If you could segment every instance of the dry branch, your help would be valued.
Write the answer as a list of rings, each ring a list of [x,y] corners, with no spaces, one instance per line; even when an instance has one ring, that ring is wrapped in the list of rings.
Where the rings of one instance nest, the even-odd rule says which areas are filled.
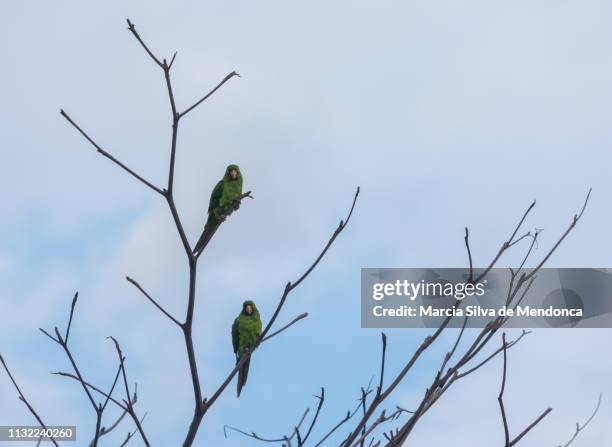
[[[510,438],[503,398],[506,380],[507,364],[507,351],[521,341],[530,332],[524,331],[515,339],[508,342],[503,335],[503,346],[496,349],[481,360],[480,355],[490,343],[494,336],[507,321],[508,317],[499,317],[489,323],[467,344],[467,348],[454,360],[465,332],[468,318],[464,318],[461,328],[450,350],[446,352],[437,371],[415,410],[410,412],[405,410],[399,414],[412,413],[408,420],[399,427],[384,433],[385,447],[396,447],[403,444],[421,419],[446,392],[454,383],[478,370],[503,352],[504,366],[502,385],[498,399],[504,425],[506,447],[514,446],[531,430],[547,416],[551,409],[546,410],[513,439]],[[340,427],[353,418],[359,409],[363,412],[361,418],[355,422],[344,441],[339,446],[344,447],[360,447],[381,445],[381,440],[376,440],[373,433],[377,427],[390,420],[394,420],[399,416],[397,411],[387,417],[384,409],[375,420],[373,416],[405,379],[425,351],[427,351],[446,329],[452,318],[448,317],[433,333],[425,338],[385,389],[384,385],[387,339],[383,333],[379,381],[376,391],[368,403],[364,392],[357,410],[350,412],[329,432],[314,447],[320,446]],[[569,226],[528,275],[520,272],[531,255],[541,229],[518,235],[525,220],[535,205],[535,201],[527,208],[507,240],[503,242],[495,255],[486,268],[474,279],[472,254],[469,241],[469,229],[465,229],[464,241],[468,255],[470,281],[475,282],[481,281],[496,264],[505,252],[527,238],[531,238],[531,243],[526,251],[519,268],[515,271],[511,269],[511,276],[508,289],[507,305],[516,307],[522,301],[533,282],[537,273],[556,250],[582,217],[590,196],[589,189],[580,212],[574,216]],[[460,300],[455,306],[461,306]],[[288,283],[286,290],[292,285]]]
[[[34,417],[40,425],[42,427],[46,429],[47,427],[46,425],[33,407],[26,398],[13,376],[8,367],[2,355],[0,355],[0,363],[2,363],[3,367],[10,379],[13,385],[18,393],[19,400],[23,402]],[[49,440],[57,447],[58,447],[58,443],[52,438]]]
[[[602,393],[600,393],[598,399],[596,406],[592,414],[582,426],[577,422],[576,423],[575,431],[573,435],[563,446],[564,447],[569,447],[578,436],[591,422],[594,418],[598,412],[600,408],[602,400]],[[559,447],[562,447],[560,444]]]

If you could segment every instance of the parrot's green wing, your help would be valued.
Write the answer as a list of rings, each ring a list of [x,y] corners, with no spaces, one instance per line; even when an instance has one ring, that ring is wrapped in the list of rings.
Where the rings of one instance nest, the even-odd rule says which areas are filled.
[[[262,323],[258,313],[257,312],[256,331],[256,336],[258,337],[261,335],[262,331]]]
[[[220,201],[223,193],[223,188],[224,184],[223,180],[220,180],[216,185],[212,192],[209,204],[208,211],[209,215],[212,211],[220,205]]]
[[[237,353],[239,345],[238,321],[237,319],[236,319],[233,324],[232,327],[232,340],[234,353]]]

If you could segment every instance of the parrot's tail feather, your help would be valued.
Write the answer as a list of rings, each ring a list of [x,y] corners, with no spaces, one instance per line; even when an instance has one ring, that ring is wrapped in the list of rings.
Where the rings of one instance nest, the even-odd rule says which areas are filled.
[[[246,383],[248,375],[250,360],[249,358],[242,366],[239,371],[237,383],[237,396],[239,397],[242,389]]]
[[[205,248],[218,228],[220,224],[216,223],[209,224],[208,221],[203,232],[195,246],[193,250],[194,255],[198,255]]]

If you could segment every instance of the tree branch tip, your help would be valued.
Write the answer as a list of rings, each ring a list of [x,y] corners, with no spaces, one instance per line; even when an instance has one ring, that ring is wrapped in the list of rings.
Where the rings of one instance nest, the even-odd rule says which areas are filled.
[[[169,70],[172,66],[174,62],[177,55],[178,51],[175,51],[172,57],[168,66],[168,68]]]

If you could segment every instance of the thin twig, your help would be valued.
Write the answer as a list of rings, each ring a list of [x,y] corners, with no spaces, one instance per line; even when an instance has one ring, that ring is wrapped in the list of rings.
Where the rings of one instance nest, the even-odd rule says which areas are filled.
[[[468,227],[465,227],[465,233],[464,240],[468,256],[469,262],[469,275],[468,282],[472,282],[473,278],[473,264],[470,246],[469,241],[469,232]]]
[[[2,363],[3,367],[10,379],[19,395],[18,399],[24,403],[30,412],[41,426],[45,429],[47,429],[46,425],[33,407],[26,398],[10,371],[2,355],[0,355],[0,362]],[[49,437],[50,441],[57,447],[58,447],[58,444],[53,437]]]
[[[548,408],[537,418],[526,428],[509,443],[509,447],[513,447],[514,446],[530,431],[546,417],[552,410],[552,408]]]
[[[78,290],[75,294],[71,304],[69,319],[66,330],[64,339],[67,344],[68,340],[72,322],[75,307],[78,297]]]
[[[162,63],[152,52],[144,42],[136,30],[135,25],[131,22],[129,18],[126,19],[128,26],[129,30],[143,47],[147,53],[158,66],[163,69],[164,67]]]
[[[104,436],[115,430],[119,425],[128,413],[127,409],[124,409],[118,418],[108,427],[102,427],[100,433],[100,437]],[[137,399],[137,390],[135,389],[132,399],[132,403],[136,405]],[[93,439],[88,447],[93,447],[94,443]],[[108,399],[112,402],[110,395],[111,394],[107,394]],[[134,433],[137,432],[138,429],[135,429]],[[119,404],[115,400],[114,403]],[[129,435],[128,438],[132,438]],[[128,431],[128,436],[130,433]]]
[[[233,77],[236,76],[241,77],[236,71],[232,71],[215,87],[194,104],[178,115],[181,118],[194,109],[207,99],[213,94],[224,84]]]
[[[113,403],[124,411],[127,411],[127,407],[121,402],[111,396],[106,392],[86,381],[81,382],[90,389],[101,395],[101,396],[109,399],[109,401]],[[80,382],[79,378],[74,374],[62,371],[57,371],[51,373],[51,374],[73,379]],[[136,402],[133,399],[132,402]]]
[[[505,437],[505,447],[509,447],[510,441],[509,429],[503,399],[505,388],[507,373],[507,350],[506,337],[505,333],[502,334],[503,366],[502,381],[500,391],[498,397],[498,402],[500,409],[504,429]]]
[[[130,168],[121,162],[112,155],[103,149],[85,132],[79,127],[63,109],[60,110],[61,115],[87,139],[97,150],[100,154],[109,159],[119,166],[134,177],[151,189],[162,195],[166,194],[162,190],[150,182],[145,179]]]
[[[303,319],[308,317],[308,313],[302,313],[296,317],[289,323],[284,326],[278,330],[268,335],[263,339],[261,341],[262,343],[277,335],[281,333],[302,319]]]
[[[122,374],[125,391],[126,399],[124,402],[128,412],[132,418],[140,434],[143,441],[147,447],[151,447],[142,426],[141,422],[138,418],[134,410],[132,398],[130,393],[125,366],[125,357],[124,357],[119,344],[115,338],[111,336],[110,338],[113,342],[115,346],[119,360],[120,365],[120,369]]]
[[[300,441],[299,446],[303,446],[308,439],[316,423],[325,400],[325,390],[322,386],[320,396],[315,396],[319,400],[315,414],[305,435]],[[298,427],[299,429],[299,424]]]
[[[593,412],[586,422],[582,426],[576,421],[576,427],[575,431],[573,435],[569,441],[562,447],[569,447],[572,443],[577,437],[582,430],[587,427],[594,418],[599,411],[602,400],[602,393],[600,393],[598,399],[596,406]]]
[[[382,344],[381,361],[379,383],[376,394],[379,397],[383,389],[384,377],[385,365],[386,355],[387,339],[386,335],[383,331],[381,335]]]
[[[130,432],[129,431],[126,438],[123,442],[120,447],[124,447],[132,438],[138,430],[138,428],[136,428],[136,429]],[[148,413],[145,412],[139,422],[140,422],[141,426]]]
[[[267,443],[275,443],[291,441],[296,434],[295,429],[294,429],[293,433],[289,436],[284,435],[282,438],[268,438],[258,435],[254,432],[249,433],[245,431],[235,427],[227,425],[224,425],[224,437],[227,438],[228,437],[227,430],[230,430],[259,441]],[[300,420],[296,426],[298,428],[301,426],[309,412],[311,408],[306,408]]]
[[[159,304],[141,287],[139,283],[130,277],[126,275],[126,280],[132,284],[141,291],[143,295],[163,313],[167,317],[172,321],[179,326],[183,325]]]

